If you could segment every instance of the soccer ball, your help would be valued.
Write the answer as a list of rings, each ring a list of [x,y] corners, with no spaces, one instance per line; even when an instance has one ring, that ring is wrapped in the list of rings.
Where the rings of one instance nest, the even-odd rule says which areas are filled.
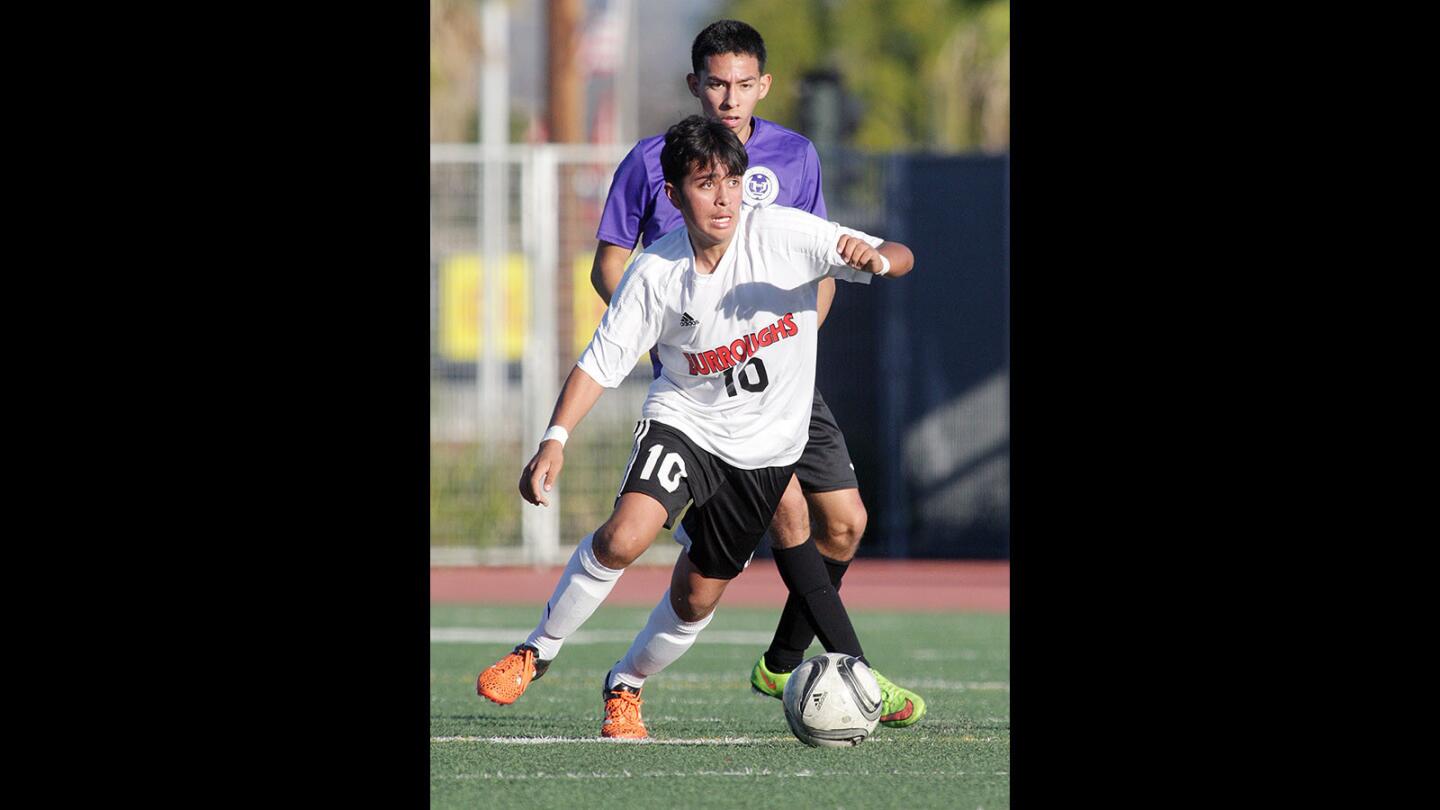
[[[877,681],[866,664],[855,657],[838,653],[825,653],[807,660],[792,672],[786,683],[782,699],[785,716],[794,735],[802,742],[813,747],[844,747],[858,745],[873,731],[881,714],[882,693]]]

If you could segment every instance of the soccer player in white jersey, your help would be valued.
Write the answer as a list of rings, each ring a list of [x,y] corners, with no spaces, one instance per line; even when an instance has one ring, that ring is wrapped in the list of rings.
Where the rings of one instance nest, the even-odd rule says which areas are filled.
[[[682,212],[686,228],[672,231],[645,250],[625,274],[594,336],[564,384],[547,431],[519,482],[521,496],[532,504],[545,505],[564,465],[564,441],[606,389],[619,385],[647,349],[656,345],[665,370],[650,386],[612,517],[578,544],[532,634],[477,679],[477,693],[497,703],[511,704],[548,668],[563,644],[601,604],[625,569],[685,510],[676,538],[686,545],[666,591],[625,655],[609,671],[601,688],[605,704],[604,737],[641,738],[649,736],[639,713],[644,682],[680,657],[712,618],[727,583],[747,566],[772,517],[807,441],[815,372],[817,287],[825,276],[867,284],[872,275],[902,276],[914,265],[909,249],[790,208],[741,206],[740,184],[747,166],[747,153],[733,131],[720,122],[693,115],[667,131],[661,158],[667,198]],[[808,609],[830,618],[826,649],[864,657],[836,591],[814,584],[829,581],[818,552],[780,570],[792,593],[806,594]]]
[[[761,33],[742,21],[726,19],[709,24],[693,39],[687,86],[699,102],[700,113],[733,129],[748,155],[747,181],[742,188],[742,202],[756,201],[796,208],[828,220],[819,156],[813,144],[801,134],[754,114],[771,89],[772,75],[766,72],[766,47]],[[813,394],[808,441],[795,470],[795,480],[783,496],[769,527],[777,566],[787,566],[787,559],[819,552],[829,581],[815,586],[840,589],[869,520],[843,432],[817,386]],[[666,197],[660,159],[664,133],[639,140],[615,171],[596,233],[597,247],[590,281],[607,305],[618,287],[633,247],[646,248],[671,230],[685,228],[682,216]],[[804,660],[804,653],[817,636],[829,636],[829,628],[813,629],[816,619],[802,594],[790,593],[785,603],[770,643],[749,671],[754,691],[779,699],[791,672]],[[882,726],[911,727],[926,714],[924,698],[873,670],[883,694]],[[835,279],[824,278],[818,288],[817,328],[824,324],[835,293]],[[652,351],[652,365],[658,377],[662,363]]]

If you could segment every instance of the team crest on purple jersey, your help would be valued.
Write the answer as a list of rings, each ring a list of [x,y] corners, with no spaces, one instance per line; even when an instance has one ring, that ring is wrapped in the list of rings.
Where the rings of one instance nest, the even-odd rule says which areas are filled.
[[[779,182],[774,172],[767,168],[758,166],[748,169],[743,178],[743,202],[749,205],[761,207],[771,204],[775,201],[779,193]]]

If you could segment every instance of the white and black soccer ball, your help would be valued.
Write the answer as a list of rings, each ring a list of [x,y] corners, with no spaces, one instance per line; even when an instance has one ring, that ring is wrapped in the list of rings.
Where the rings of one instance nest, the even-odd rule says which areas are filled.
[[[876,679],[866,664],[855,657],[838,653],[825,653],[807,660],[791,673],[783,692],[784,713],[793,733],[801,742],[814,747],[845,747],[858,745],[873,731],[881,714],[882,692]]]

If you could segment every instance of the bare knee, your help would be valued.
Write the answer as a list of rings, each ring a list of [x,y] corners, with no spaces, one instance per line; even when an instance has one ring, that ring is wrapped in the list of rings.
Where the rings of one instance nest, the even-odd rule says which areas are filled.
[[[718,605],[719,595],[709,598],[695,593],[676,595],[672,591],[671,605],[678,617],[686,623],[700,621],[712,614]]]
[[[793,480],[783,495],[771,523],[772,544],[779,548],[790,548],[802,544],[810,535],[811,527],[809,509],[805,498],[797,483]]]
[[[669,593],[671,607],[682,621],[689,623],[701,621],[713,613],[730,580],[704,577],[687,555],[682,554],[673,568]]]
[[[654,534],[633,521],[619,520],[614,516],[594,533],[592,541],[592,549],[597,560],[604,566],[614,569],[622,569],[627,567],[637,559],[649,546],[653,539]]]
[[[821,493],[811,502],[815,512],[812,517],[815,539],[820,551],[824,556],[839,561],[849,561],[854,557],[868,522],[868,513],[856,490],[846,490],[850,495],[842,495],[831,493]]]
[[[597,560],[604,566],[614,569],[626,568],[648,549],[665,522],[667,512],[658,501],[647,495],[630,492],[622,495],[609,519],[592,536],[592,550]]]

